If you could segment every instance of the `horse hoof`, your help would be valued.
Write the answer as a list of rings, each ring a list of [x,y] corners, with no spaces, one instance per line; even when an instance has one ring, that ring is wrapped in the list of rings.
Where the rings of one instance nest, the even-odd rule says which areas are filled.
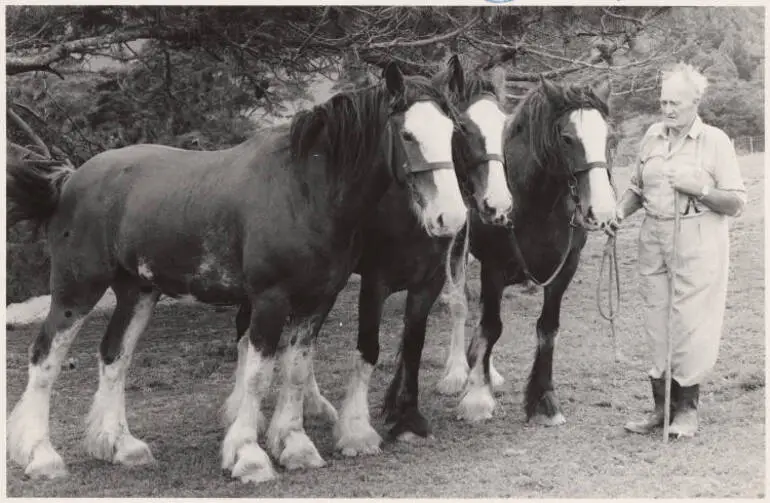
[[[66,477],[68,473],[62,458],[50,445],[45,446],[41,445],[35,452],[31,461],[27,466],[24,474],[32,479],[39,479],[44,478],[53,479]]]
[[[493,418],[493,413],[495,406],[495,402],[488,387],[477,388],[468,392],[461,401],[458,407],[458,419],[470,422],[479,422]]]
[[[267,455],[257,444],[252,443],[245,445],[238,450],[238,460],[232,469],[232,477],[239,479],[244,483],[253,483],[257,484],[271,480],[276,478],[276,474]]]
[[[436,388],[439,394],[446,395],[455,395],[461,392],[467,380],[467,371],[460,369],[448,372],[437,384]]]
[[[493,388],[499,388],[503,386],[505,382],[505,380],[501,374],[490,364],[490,380]]]
[[[313,443],[304,432],[293,431],[288,434],[284,441],[284,448],[279,457],[279,463],[288,470],[295,470],[307,468],[319,468],[325,466],[325,462],[321,457]]]
[[[431,427],[427,420],[416,407],[410,407],[401,411],[391,421],[386,424],[389,426],[389,438],[398,440],[406,434],[410,434],[417,438],[428,438],[431,434]]]
[[[381,452],[380,447],[382,440],[380,436],[368,423],[358,427],[359,431],[355,431],[355,428],[349,427],[347,432],[342,434],[336,445],[336,449],[344,456],[349,457],[355,457],[361,455],[375,455]]]
[[[408,444],[419,444],[423,443],[428,442],[434,439],[434,436],[430,434],[428,436],[424,437],[410,431],[406,431],[396,436],[396,441]]]
[[[113,463],[120,464],[126,466],[138,466],[152,464],[156,462],[148,445],[140,440],[133,437],[128,437],[122,441],[115,455]]]
[[[561,412],[557,412],[557,413],[550,417],[544,414],[537,414],[531,418],[532,422],[538,425],[550,427],[553,426],[558,426],[566,423],[566,419]]]

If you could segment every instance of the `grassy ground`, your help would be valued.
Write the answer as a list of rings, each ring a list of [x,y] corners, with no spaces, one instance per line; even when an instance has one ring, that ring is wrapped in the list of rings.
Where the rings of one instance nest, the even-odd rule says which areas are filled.
[[[694,439],[663,444],[659,436],[649,437],[624,434],[621,426],[629,414],[649,407],[649,396],[635,263],[639,216],[632,217],[618,240],[624,303],[618,323],[618,343],[626,358],[618,364],[614,361],[608,324],[599,317],[595,304],[595,286],[604,238],[597,234],[590,238],[578,273],[564,300],[561,333],[557,341],[554,378],[568,423],[553,429],[524,424],[521,403],[535,343],[534,323],[540,308],[541,294],[526,294],[509,287],[504,300],[504,333],[496,348],[495,365],[508,380],[497,396],[498,404],[494,419],[475,426],[455,420],[456,398],[439,396],[433,389],[441,374],[449,330],[448,312],[439,305],[431,317],[422,373],[422,408],[434,428],[435,438],[414,445],[387,444],[380,456],[348,460],[334,454],[331,426],[319,420],[306,424],[310,435],[329,464],[324,469],[281,474],[277,480],[257,487],[235,482],[219,469],[219,451],[223,435],[216,412],[229,392],[235,363],[233,310],[219,312],[209,307],[160,306],[147,334],[139,344],[127,389],[128,420],[134,434],[149,443],[158,461],[156,466],[128,469],[89,459],[80,447],[84,421],[97,380],[95,351],[109,317],[98,313],[85,328],[70,351],[78,368],[62,373],[52,397],[52,440],[72,472],[66,481],[27,481],[19,467],[9,464],[7,474],[8,496],[109,497],[566,497],[761,497],[765,486],[765,394],[763,157],[743,157],[741,166],[751,196],[744,216],[732,223],[732,263],[728,310],[720,359],[710,380],[703,386],[701,434]],[[355,342],[357,284],[353,279],[341,295],[327,322],[316,367],[320,386],[335,406],[340,407]],[[398,294],[387,303],[382,328],[383,354],[373,379],[370,403],[376,411],[392,371],[404,299]],[[27,327],[7,334],[7,412],[16,403],[26,382],[26,353],[38,327]],[[619,170],[619,187],[626,187],[627,173]],[[374,426],[384,434],[382,419],[375,415]],[[478,289],[476,264],[472,276],[472,287]]]

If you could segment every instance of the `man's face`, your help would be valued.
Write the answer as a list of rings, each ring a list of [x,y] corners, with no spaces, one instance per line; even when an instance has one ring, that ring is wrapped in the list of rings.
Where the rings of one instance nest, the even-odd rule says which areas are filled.
[[[661,91],[660,102],[663,122],[667,127],[674,128],[680,128],[688,126],[694,119],[697,113],[698,105],[699,101],[691,86],[682,77],[674,76],[663,82]]]

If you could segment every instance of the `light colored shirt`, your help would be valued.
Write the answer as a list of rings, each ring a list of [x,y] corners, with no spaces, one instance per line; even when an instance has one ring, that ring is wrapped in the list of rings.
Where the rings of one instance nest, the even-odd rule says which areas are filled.
[[[674,170],[694,170],[704,185],[723,190],[733,191],[746,204],[746,191],[741,175],[735,150],[728,136],[720,129],[703,123],[697,116],[689,131],[672,145],[666,126],[662,123],[653,124],[647,131],[640,145],[640,149],[635,168],[631,176],[630,189],[641,197],[643,206],[648,215],[661,219],[669,219],[674,218],[675,191],[669,181],[669,174]],[[694,197],[679,193],[677,202],[682,219],[697,216],[697,212],[712,211],[704,205],[698,203]]]

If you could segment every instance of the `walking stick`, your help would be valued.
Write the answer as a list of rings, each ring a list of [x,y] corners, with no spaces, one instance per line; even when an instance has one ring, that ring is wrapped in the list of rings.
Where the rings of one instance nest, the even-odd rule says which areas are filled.
[[[675,271],[678,260],[678,238],[680,223],[680,215],[678,201],[678,193],[675,189],[674,196],[674,225],[672,243],[672,259],[668,269],[669,275],[669,297],[667,327],[667,351],[665,375],[665,398],[664,407],[663,442],[668,444],[669,438],[672,378],[671,374],[673,345],[672,341],[673,323],[673,311],[675,287]]]

